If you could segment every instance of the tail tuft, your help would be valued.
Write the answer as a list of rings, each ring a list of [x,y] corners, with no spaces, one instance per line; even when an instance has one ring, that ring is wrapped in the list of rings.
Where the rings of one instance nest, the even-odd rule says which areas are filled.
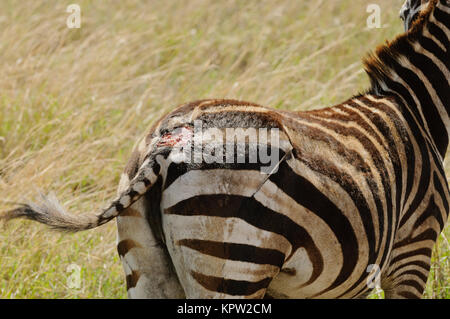
[[[0,220],[8,221],[12,219],[20,218],[24,218],[36,221],[45,224],[54,229],[57,230],[69,232],[74,232],[89,229],[98,226],[98,216],[94,215],[75,215],[68,213],[65,209],[59,202],[54,194],[51,193],[47,196],[40,194],[40,203],[19,204],[19,207],[1,214],[0,215]]]

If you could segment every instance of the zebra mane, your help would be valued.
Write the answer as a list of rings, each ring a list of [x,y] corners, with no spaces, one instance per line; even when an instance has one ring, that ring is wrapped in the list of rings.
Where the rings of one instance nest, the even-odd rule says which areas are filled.
[[[416,41],[422,34],[423,29],[432,13],[436,7],[439,1],[448,1],[446,0],[430,0],[428,7],[422,11],[412,24],[408,31],[398,36],[393,41],[386,41],[386,43],[377,47],[374,52],[369,53],[367,57],[363,59],[364,68],[370,79],[371,83],[371,91],[375,93],[379,92],[381,88],[381,83],[385,82],[385,79],[390,78],[392,67],[392,60],[397,60],[402,53],[407,51],[411,43]]]

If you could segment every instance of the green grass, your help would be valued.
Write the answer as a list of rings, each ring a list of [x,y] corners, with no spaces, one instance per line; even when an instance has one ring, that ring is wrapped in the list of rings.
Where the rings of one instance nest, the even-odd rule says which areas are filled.
[[[377,0],[382,10],[381,21],[385,28],[366,29],[366,0],[298,1],[287,0],[211,1],[207,0],[171,1],[76,1],[81,7],[81,29],[66,28],[66,6],[74,1],[24,1],[2,0],[0,4],[0,129],[0,211],[10,208],[6,201],[19,201],[35,197],[38,189],[55,192],[67,208],[80,213],[94,212],[114,196],[120,174],[136,141],[156,119],[179,104],[193,100],[207,98],[235,98],[284,109],[299,110],[315,109],[338,103],[368,87],[368,80],[362,69],[361,58],[370,50],[401,32],[402,27],[397,14],[403,1]],[[126,298],[123,270],[115,249],[116,229],[113,222],[97,229],[73,235],[55,233],[38,224],[25,221],[14,221],[5,226],[0,226],[0,298]],[[449,298],[449,243],[442,235],[433,255],[433,264],[426,292],[426,298]],[[67,267],[73,263],[81,267],[81,284],[79,289],[68,288],[70,274]],[[448,225],[444,236],[450,238]]]

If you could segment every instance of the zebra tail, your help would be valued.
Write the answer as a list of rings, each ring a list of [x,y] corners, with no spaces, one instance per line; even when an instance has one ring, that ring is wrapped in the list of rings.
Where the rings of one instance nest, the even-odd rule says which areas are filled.
[[[160,173],[160,165],[153,159],[148,158],[140,167],[134,178],[130,182],[129,187],[124,191],[113,201],[109,205],[106,209],[102,210],[100,214],[71,214],[60,204],[55,195],[51,193],[47,196],[41,195],[41,199],[39,203],[18,204],[18,207],[0,214],[0,220],[7,221],[18,218],[30,219],[45,224],[51,228],[60,231],[71,232],[75,232],[94,228],[104,224],[118,216],[122,212],[129,207],[150,189],[155,183]]]

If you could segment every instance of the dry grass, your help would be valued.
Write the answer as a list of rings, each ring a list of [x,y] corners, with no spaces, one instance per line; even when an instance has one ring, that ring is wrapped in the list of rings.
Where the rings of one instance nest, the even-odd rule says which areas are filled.
[[[369,50],[401,31],[398,11],[403,1],[377,0],[382,10],[382,29],[366,29],[366,1],[359,0],[307,1],[216,1],[200,0],[180,1],[19,1],[1,0],[0,5],[0,123],[0,211],[10,208],[5,201],[19,201],[36,196],[36,188],[54,191],[66,206],[76,212],[91,212],[103,206],[114,195],[119,176],[135,142],[159,116],[181,103],[201,98],[223,97],[247,100],[275,107],[300,110],[318,108],[340,102],[366,88],[369,82],[362,70],[361,57]],[[111,223],[96,230],[73,235],[50,232],[42,225],[18,220],[0,228],[0,298],[125,298],[126,293],[121,265],[115,249],[115,225]],[[446,239],[442,236],[436,250],[426,296],[436,298],[449,298],[449,231],[447,226]],[[74,2],[81,6],[81,29],[66,28],[66,6]],[[81,289],[67,288],[70,264],[78,264],[82,270]]]

